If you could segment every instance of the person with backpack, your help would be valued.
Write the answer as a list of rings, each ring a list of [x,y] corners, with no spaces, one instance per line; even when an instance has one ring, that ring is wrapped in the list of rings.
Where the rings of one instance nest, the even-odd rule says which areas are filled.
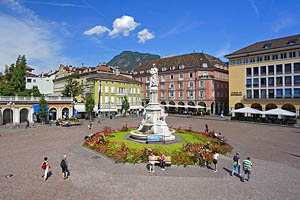
[[[243,169],[244,173],[242,178],[242,182],[244,182],[246,174],[248,175],[248,177],[247,181],[250,181],[251,170],[252,166],[252,162],[250,161],[250,157],[247,157],[247,159],[243,161]]]
[[[238,175],[240,175],[240,153],[238,152],[237,151],[236,156],[235,154],[233,158],[234,164],[233,169],[231,175],[232,177],[235,173],[237,168],[238,168]]]
[[[67,155],[64,155],[64,156],[60,164],[61,170],[62,168],[62,173],[63,179],[64,179],[68,178],[68,174],[69,172],[67,162],[66,158],[67,160]]]
[[[41,167],[42,169],[43,171],[44,169],[44,175],[41,177],[44,177],[44,181],[46,181],[47,180],[50,167],[50,164],[47,157],[45,157]]]

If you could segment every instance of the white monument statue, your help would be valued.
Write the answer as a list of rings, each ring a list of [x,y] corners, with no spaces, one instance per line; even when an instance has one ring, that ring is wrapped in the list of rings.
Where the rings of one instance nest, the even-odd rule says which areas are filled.
[[[176,131],[169,129],[167,124],[166,121],[167,114],[164,112],[164,108],[161,107],[158,102],[158,70],[155,66],[155,64],[153,64],[153,68],[151,68],[150,73],[151,73],[150,90],[150,101],[148,105],[145,109],[144,117],[138,129],[139,130],[133,130],[130,134],[132,138],[140,140],[147,140],[147,136],[150,135],[155,135],[160,136],[162,137],[164,141],[170,141],[175,140],[175,135],[171,135]]]

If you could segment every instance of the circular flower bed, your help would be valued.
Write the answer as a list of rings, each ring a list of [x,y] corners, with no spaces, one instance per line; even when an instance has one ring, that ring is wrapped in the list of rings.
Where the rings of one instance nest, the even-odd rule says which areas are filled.
[[[162,151],[167,156],[171,157],[172,164],[187,166],[188,165],[195,165],[204,166],[205,162],[210,164],[212,161],[213,152],[217,152],[224,155],[233,150],[233,148],[223,140],[217,138],[213,138],[203,133],[189,130],[176,129],[175,135],[182,137],[185,142],[169,145],[160,145],[138,144],[131,141],[125,140],[125,136],[130,133],[130,131],[136,128],[129,128],[128,131],[116,130],[107,130],[94,134],[82,144],[83,145],[107,156],[112,159],[117,163],[148,163],[148,158],[151,152],[158,156]]]

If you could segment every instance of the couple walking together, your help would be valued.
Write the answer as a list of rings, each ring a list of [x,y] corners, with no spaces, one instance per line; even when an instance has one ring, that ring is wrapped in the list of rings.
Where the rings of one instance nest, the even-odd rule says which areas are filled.
[[[62,174],[63,178],[64,179],[68,178],[69,174],[69,170],[67,160],[67,155],[64,155],[63,159],[61,161],[60,166],[62,170]],[[45,175],[42,176],[44,179],[45,182],[49,176],[50,169],[51,167],[47,157],[45,157],[41,167],[42,169],[43,170],[44,170],[43,174]]]

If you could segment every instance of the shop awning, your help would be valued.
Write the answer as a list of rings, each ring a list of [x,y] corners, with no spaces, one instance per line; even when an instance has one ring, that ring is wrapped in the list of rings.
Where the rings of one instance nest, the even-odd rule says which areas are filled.
[[[78,113],[82,112],[86,112],[85,107],[85,105],[83,104],[75,104],[74,107],[76,111],[77,109]]]

